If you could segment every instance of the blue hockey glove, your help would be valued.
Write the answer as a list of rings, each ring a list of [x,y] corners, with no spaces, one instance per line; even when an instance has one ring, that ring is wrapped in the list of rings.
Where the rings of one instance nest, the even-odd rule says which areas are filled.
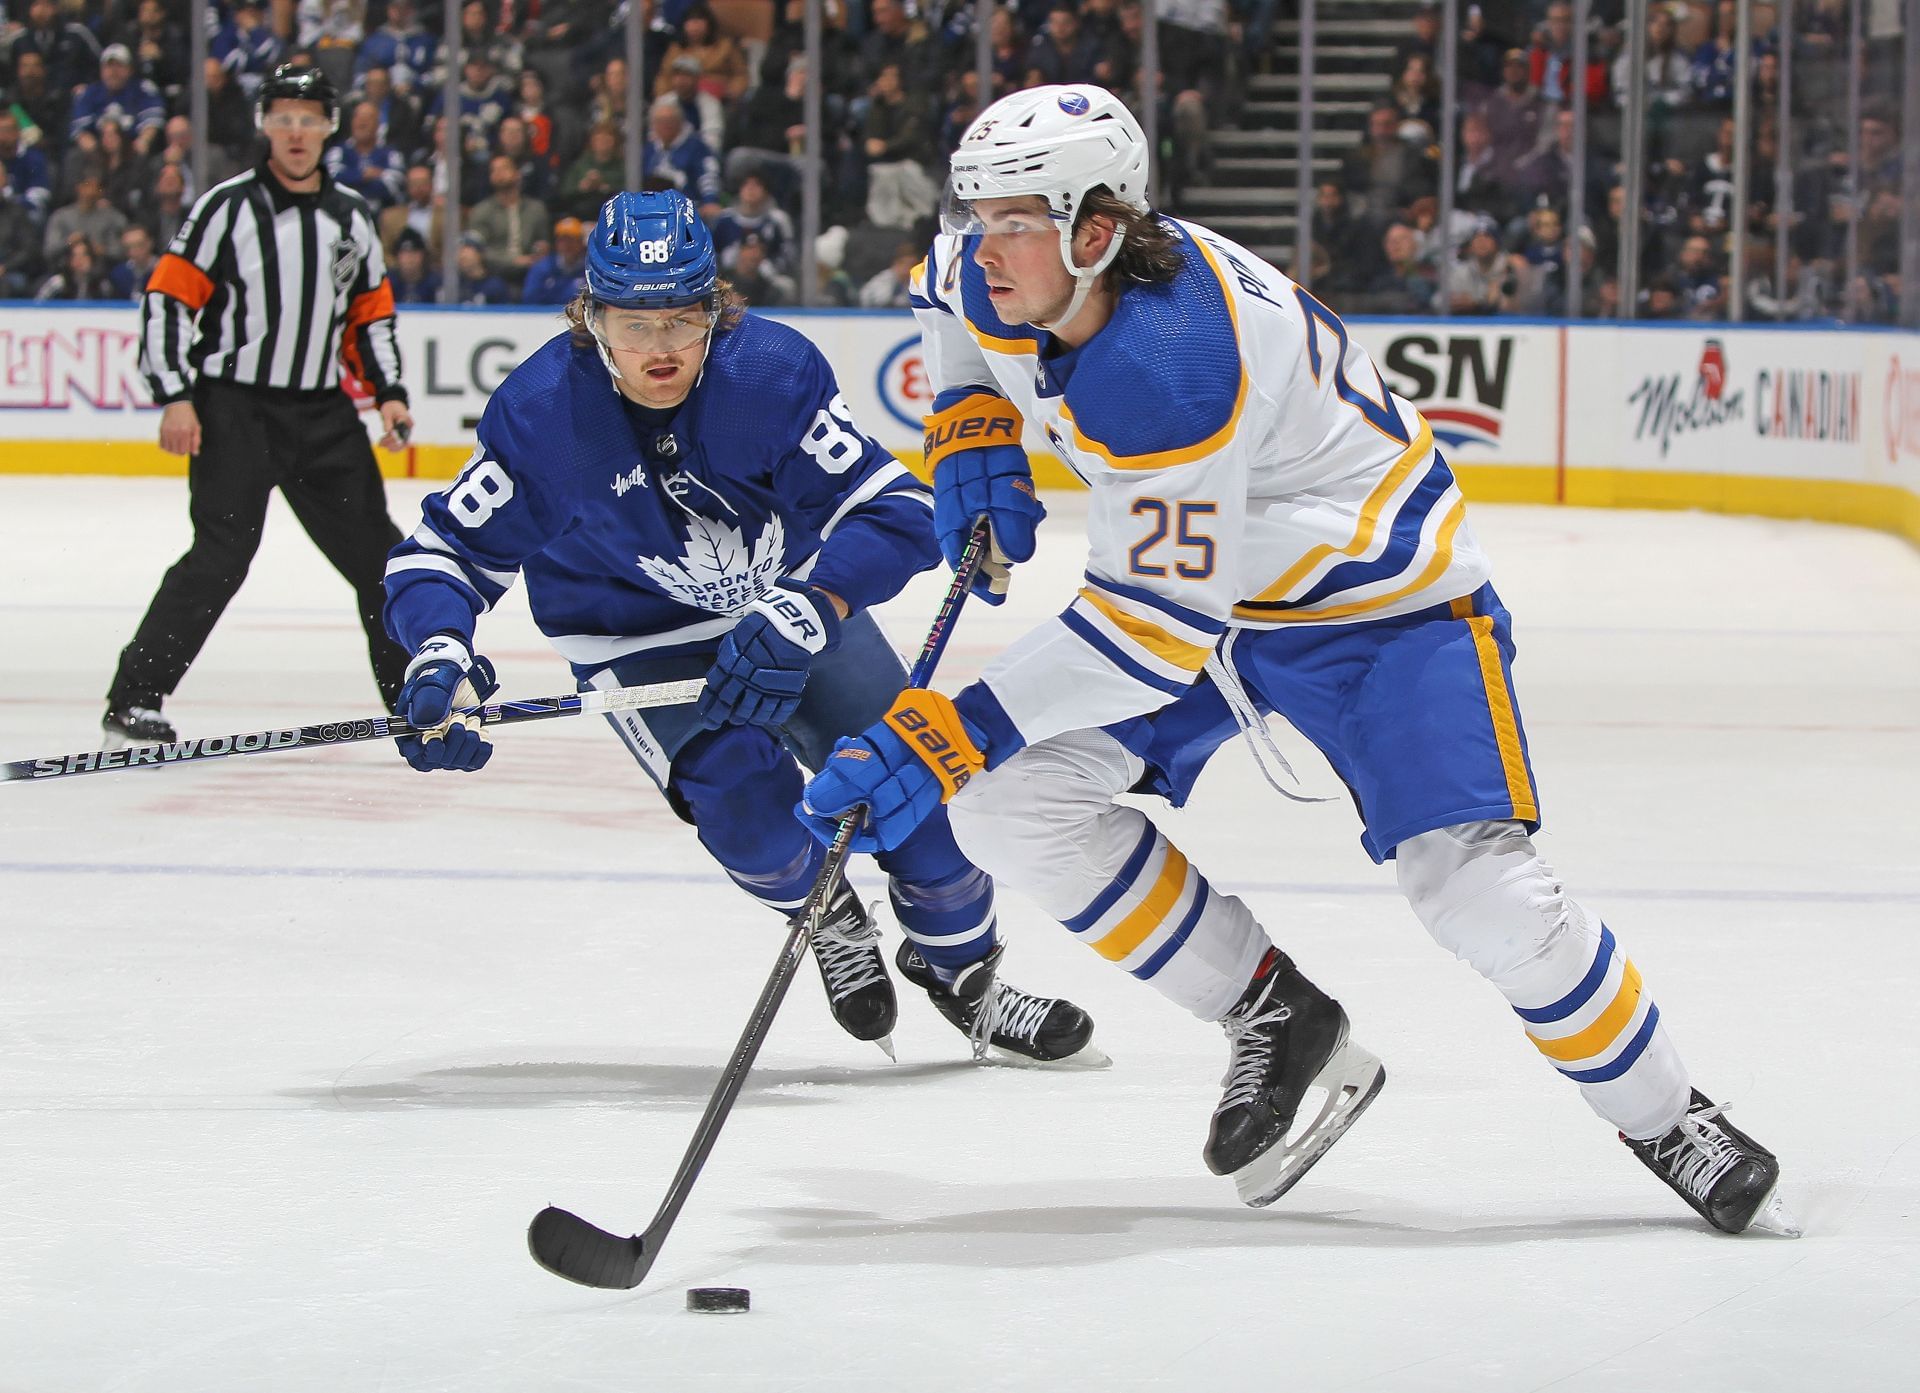
[[[486,764],[493,750],[477,723],[471,728],[462,720],[448,718],[451,712],[476,706],[498,689],[492,665],[485,658],[473,656],[459,636],[438,633],[424,642],[409,664],[396,704],[396,713],[410,724],[425,729],[424,734],[399,738],[396,743],[410,766],[424,772],[440,769],[476,771]]]
[[[1004,602],[1012,564],[1030,559],[1035,549],[1035,529],[1046,513],[1036,494],[1029,460],[1020,445],[1020,419],[1006,400],[971,388],[942,393],[936,400],[936,411],[925,419],[925,457],[933,475],[935,528],[945,560],[956,568],[977,519],[986,515],[990,525],[989,552],[974,581],[974,592],[991,605]]]
[[[935,810],[988,765],[982,736],[964,721],[950,699],[932,690],[909,688],[902,692],[884,718],[859,736],[840,739],[822,770],[806,784],[797,814],[820,841],[831,844],[840,819],[857,806],[867,807],[867,818],[849,842],[853,851],[893,851]]]
[[[733,724],[777,726],[789,719],[798,706],[812,659],[839,646],[841,622],[827,594],[798,582],[783,579],[752,605],[722,641],[698,705],[698,715],[707,729]]]

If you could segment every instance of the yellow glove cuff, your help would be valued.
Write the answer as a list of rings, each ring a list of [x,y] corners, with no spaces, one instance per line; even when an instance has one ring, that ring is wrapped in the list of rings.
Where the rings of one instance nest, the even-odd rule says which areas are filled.
[[[951,700],[941,693],[926,689],[909,688],[903,691],[885,716],[885,723],[906,742],[908,748],[939,778],[943,791],[942,802],[946,802],[986,766],[986,756],[975,746]]]
[[[926,469],[931,473],[942,459],[956,452],[988,445],[1020,445],[1023,420],[1006,399],[982,392],[966,397],[943,410],[924,417],[924,454]]]

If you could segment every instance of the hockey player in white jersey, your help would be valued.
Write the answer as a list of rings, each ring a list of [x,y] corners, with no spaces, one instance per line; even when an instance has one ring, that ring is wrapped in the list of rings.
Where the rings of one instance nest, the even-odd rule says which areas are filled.
[[[480,769],[491,752],[480,731],[448,716],[492,689],[492,667],[474,653],[475,622],[522,576],[534,619],[586,689],[707,677],[700,704],[609,715],[614,730],[737,885],[783,916],[804,904],[824,853],[789,814],[807,768],[823,762],[833,741],[878,717],[904,684],[906,671],[867,611],[938,560],[925,488],[854,423],[824,357],[794,329],[749,315],[718,275],[712,238],[688,199],[671,192],[616,195],[605,204],[588,239],[584,294],[569,309],[570,328],[533,353],[494,392],[478,427],[478,447],[458,481],[426,501],[420,526],[393,551],[387,567],[387,627],[412,655],[397,710],[433,735],[400,743],[418,769]],[[1092,1022],[1072,1003],[1022,992],[1000,978],[992,881],[959,853],[943,818],[926,824],[880,859],[905,936],[896,965],[984,1055],[989,1045],[1037,1060],[1064,1058],[1087,1044]],[[897,1007],[870,915],[844,886],[812,943],[835,1018],[856,1038],[886,1040]]]
[[[1361,1113],[1385,1079],[1379,1062],[1349,1039],[1346,1013],[1277,948],[1243,901],[1217,888],[1121,794],[1145,788],[1182,803],[1207,756],[1240,729],[1263,740],[1265,714],[1278,713],[1321,749],[1352,793],[1372,858],[1394,861],[1401,890],[1433,936],[1498,988],[1535,1044],[1645,1163],[1717,1229],[1791,1228],[1774,1198],[1779,1164],[1693,1087],[1642,978],[1602,920],[1567,892],[1529,840],[1541,817],[1511,676],[1510,628],[1446,462],[1416,407],[1393,394],[1335,313],[1250,252],[1203,227],[1150,211],[1146,141],[1123,104],[1096,86],[1042,86],[1001,99],[974,120],[953,155],[942,231],[913,286],[935,406],[926,426],[938,531],[950,561],[978,516],[990,519],[995,548],[989,591],[1031,553],[1042,510],[1020,442],[1023,428],[1043,436],[1091,488],[1085,585],[1067,609],[1010,646],[955,698],[913,689],[807,785],[802,813],[822,836],[849,807],[868,807],[867,842],[887,846],[945,801],[961,848],[1002,883],[1023,891],[1097,952],[1227,1034],[1231,1059],[1204,1155],[1255,1206],[1284,1194]]]

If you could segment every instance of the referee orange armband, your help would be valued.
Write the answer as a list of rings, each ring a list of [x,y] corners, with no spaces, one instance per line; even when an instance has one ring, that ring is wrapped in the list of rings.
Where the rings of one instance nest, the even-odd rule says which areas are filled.
[[[992,445],[1019,447],[1023,420],[1006,399],[981,391],[968,396],[946,408],[924,418],[924,459],[929,473],[947,456],[960,451]]]
[[[884,718],[886,724],[934,774],[943,788],[942,801],[948,800],[986,767],[986,757],[971,737],[951,698],[929,689],[909,688],[902,692]]]

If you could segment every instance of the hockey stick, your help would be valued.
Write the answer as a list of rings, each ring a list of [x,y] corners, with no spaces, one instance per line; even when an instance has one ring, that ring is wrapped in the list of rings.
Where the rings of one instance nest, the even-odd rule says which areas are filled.
[[[426,731],[397,717],[382,716],[176,742],[168,744],[14,761],[0,765],[0,781],[40,780],[125,769],[155,767],[241,755],[315,748],[422,734]],[[505,725],[574,715],[680,704],[696,700],[706,684],[701,678],[490,704],[455,712],[456,716],[479,716],[482,725]]]
[[[632,1289],[646,1277],[688,1197],[739,1094],[814,932],[823,922],[840,880],[849,843],[865,812],[858,807],[842,819],[804,906],[795,916],[772,973],[764,987],[655,1216],[643,1232],[625,1238],[602,1229],[568,1211],[550,1205],[535,1216],[528,1229],[528,1245],[534,1260],[553,1274],[583,1285],[608,1289]],[[908,686],[921,687],[927,684],[951,633],[953,623],[985,555],[988,530],[983,520],[975,529],[961,557],[952,582],[908,678]]]

